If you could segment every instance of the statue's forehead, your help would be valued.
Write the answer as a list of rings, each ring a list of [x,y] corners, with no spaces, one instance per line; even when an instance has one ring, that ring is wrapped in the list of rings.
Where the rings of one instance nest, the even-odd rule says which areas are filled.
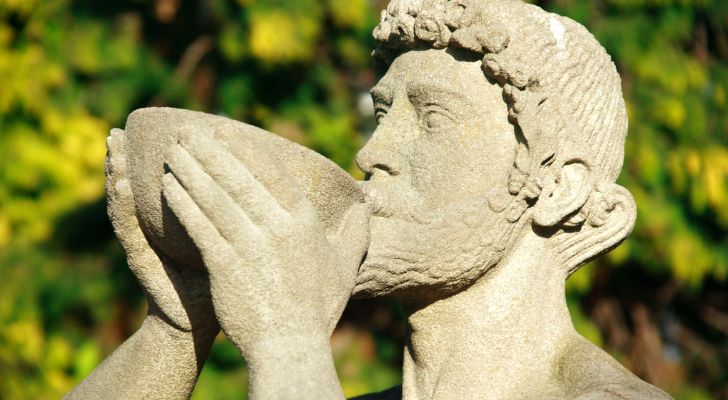
[[[391,64],[387,72],[371,90],[372,94],[376,97],[388,97],[401,88],[408,91],[417,90],[439,91],[460,96],[468,100],[472,103],[482,103],[484,96],[493,97],[500,106],[501,96],[500,88],[487,80],[482,69],[482,61],[459,60],[445,50],[427,50],[409,51],[398,56]]]
[[[438,81],[432,83],[447,82],[456,82],[459,74],[465,74],[470,78],[482,75],[481,65],[481,61],[468,61],[458,60],[445,49],[440,50],[430,49],[425,50],[416,50],[405,52],[394,59],[386,75],[390,75],[392,80],[397,79],[409,78],[409,80],[422,79],[428,79]]]

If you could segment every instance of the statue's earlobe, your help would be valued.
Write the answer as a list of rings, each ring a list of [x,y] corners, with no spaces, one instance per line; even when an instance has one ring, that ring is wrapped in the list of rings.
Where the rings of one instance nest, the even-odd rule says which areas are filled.
[[[561,235],[556,248],[557,253],[567,269],[569,275],[581,266],[594,258],[615,248],[632,232],[636,218],[636,205],[632,196],[627,189],[616,184],[605,184],[596,188],[580,215],[586,215],[586,221],[567,235]]]

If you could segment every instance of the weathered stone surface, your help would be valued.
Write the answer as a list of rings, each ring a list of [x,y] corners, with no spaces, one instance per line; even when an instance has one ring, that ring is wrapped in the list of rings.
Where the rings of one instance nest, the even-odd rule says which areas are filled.
[[[349,297],[392,297],[401,302],[408,317],[402,386],[365,399],[669,399],[666,394],[642,381],[575,331],[565,301],[565,280],[583,264],[619,245],[634,227],[636,208],[630,192],[615,183],[622,167],[627,118],[618,72],[603,48],[582,25],[517,0],[392,0],[373,34],[379,43],[374,55],[383,76],[372,91],[379,126],[356,160],[370,178],[358,187],[332,164],[306,150],[253,127],[209,115],[169,109],[146,109],[131,115],[126,134],[116,130],[109,145],[127,140],[123,149],[135,206],[115,206],[123,185],[110,185],[110,214],[117,228],[116,209],[134,209],[147,238],[177,263],[165,270],[172,276],[179,270],[207,272],[210,291],[200,291],[201,306],[189,306],[185,277],[169,278],[140,274],[144,267],[130,255],[130,264],[162,318],[194,333],[213,325],[205,312],[211,301],[219,325],[248,361],[252,399],[343,398],[327,342]],[[94,379],[112,379],[106,371],[145,364],[142,345],[124,347],[84,385],[95,389]],[[151,248],[138,234],[126,251]],[[186,347],[172,345],[169,355],[185,354]],[[110,183],[120,179],[119,170],[109,168]],[[196,369],[187,364],[179,368],[190,377]],[[148,368],[147,379],[154,379],[160,369]],[[180,307],[196,317],[188,324]],[[153,365],[170,365],[163,355]],[[124,242],[124,228],[116,231]]]

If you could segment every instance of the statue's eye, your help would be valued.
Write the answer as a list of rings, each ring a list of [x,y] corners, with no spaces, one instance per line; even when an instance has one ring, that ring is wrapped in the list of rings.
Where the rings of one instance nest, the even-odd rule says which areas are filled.
[[[388,109],[384,107],[379,106],[375,108],[375,116],[377,124],[381,123],[382,119],[386,116]]]
[[[450,114],[443,108],[435,105],[431,105],[426,108],[424,113],[422,121],[425,128],[433,131],[446,129],[451,127],[454,121]]]

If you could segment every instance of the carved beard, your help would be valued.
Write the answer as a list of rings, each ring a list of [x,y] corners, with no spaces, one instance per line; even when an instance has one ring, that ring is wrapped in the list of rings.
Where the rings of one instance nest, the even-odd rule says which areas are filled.
[[[405,217],[386,217],[387,212],[377,212],[377,202],[374,201],[374,216],[370,219],[371,242],[367,255],[360,269],[353,295],[358,298],[388,296],[404,301],[429,301],[447,297],[464,289],[473,283],[499,262],[520,224],[508,222],[504,212],[495,212],[484,202],[466,207],[462,205],[452,206],[446,211],[423,218],[421,213],[410,213]]]

